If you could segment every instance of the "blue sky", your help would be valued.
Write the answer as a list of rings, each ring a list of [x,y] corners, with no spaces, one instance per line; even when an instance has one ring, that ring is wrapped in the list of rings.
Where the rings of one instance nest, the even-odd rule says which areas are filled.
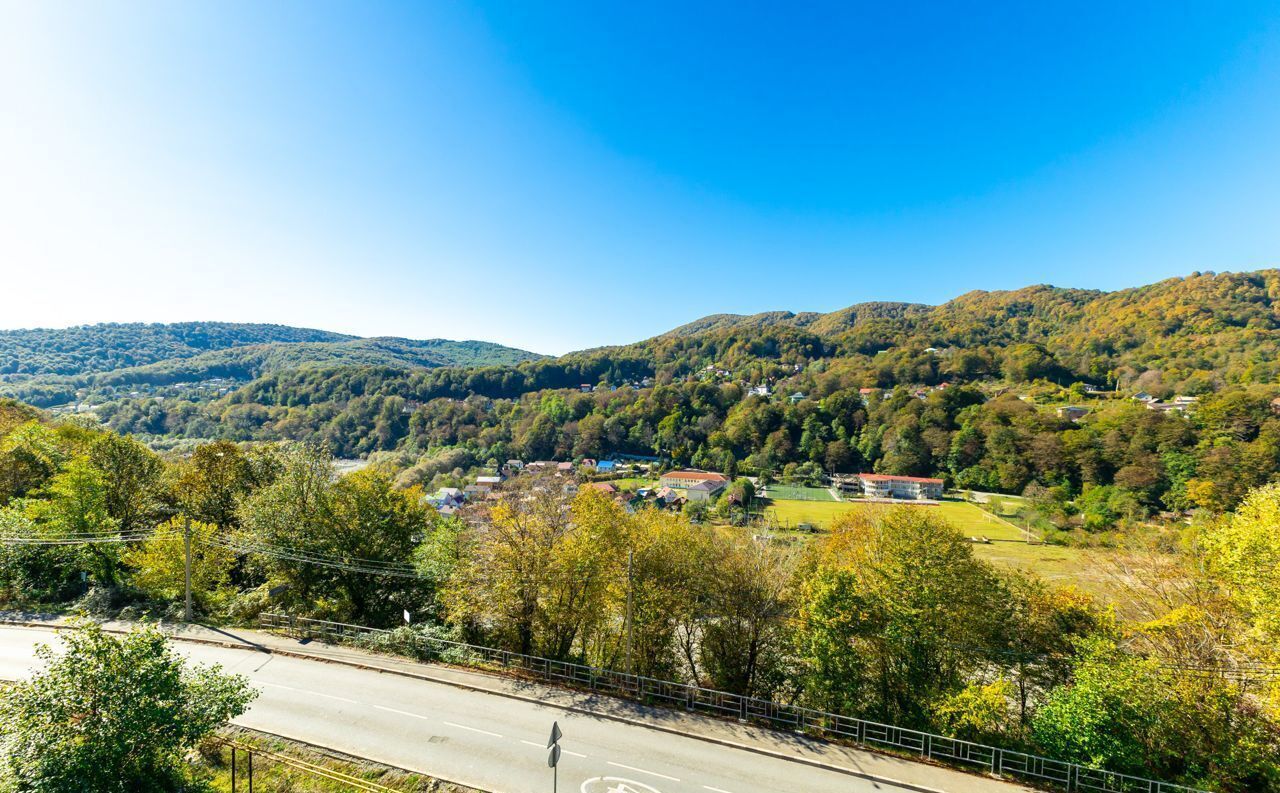
[[[943,301],[967,291],[1043,283],[1113,290],[1199,270],[1246,270],[1280,265],[1280,15],[1274,3],[745,4],[741,3],[31,3],[0,0],[0,268],[6,293],[0,327],[59,326],[100,321],[265,320],[362,334],[487,339],[548,353],[637,340],[709,313],[834,309],[865,300]]]

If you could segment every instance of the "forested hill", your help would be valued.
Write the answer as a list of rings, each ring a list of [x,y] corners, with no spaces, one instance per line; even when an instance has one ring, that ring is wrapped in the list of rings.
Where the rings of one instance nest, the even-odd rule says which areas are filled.
[[[507,366],[544,357],[537,354],[482,341],[454,341],[445,339],[361,338],[332,332],[284,326],[201,322],[172,324],[106,324],[54,330],[43,329],[0,331],[0,395],[13,396],[44,407],[69,402],[86,389],[99,393],[110,389],[195,383],[215,378],[244,382],[270,373],[309,367],[388,367],[405,370],[454,366]]]
[[[209,351],[266,343],[331,342],[347,341],[357,337],[327,331],[278,325],[211,322],[168,323],[107,323],[58,329],[0,330],[0,374],[57,375],[80,375],[148,364],[171,359],[188,358]]]
[[[995,376],[1019,382],[1045,378],[1060,382],[1078,379],[1098,384],[1205,392],[1229,383],[1272,382],[1280,372],[1274,363],[1280,355],[1280,269],[1245,273],[1199,273],[1136,288],[1107,292],[1038,285],[1010,291],[974,291],[937,306],[906,303],[864,303],[826,314],[777,312],[748,315],[719,314],[700,319],[638,344],[586,352],[575,357],[607,355],[651,357],[658,364],[699,361],[732,370],[749,358],[769,359],[866,358],[870,386]],[[930,348],[944,353],[942,357],[921,355]]]
[[[1280,477],[1280,415],[1272,401],[1280,396],[1280,270],[1238,274],[1199,274],[1112,293],[1039,286],[1004,292],[972,292],[939,306],[864,304],[828,314],[719,315],[635,344],[511,364],[484,366],[329,365],[260,367],[256,380],[202,391],[142,387],[92,402],[96,415],[113,429],[149,436],[243,440],[314,439],[345,456],[384,452],[438,461],[449,470],[490,460],[596,458],[611,454],[659,455],[681,465],[778,473],[789,478],[825,471],[942,476],[958,487],[1013,493],[1049,489],[1070,501],[1091,492],[1112,514],[1144,515],[1166,508],[1231,509],[1249,488]]]

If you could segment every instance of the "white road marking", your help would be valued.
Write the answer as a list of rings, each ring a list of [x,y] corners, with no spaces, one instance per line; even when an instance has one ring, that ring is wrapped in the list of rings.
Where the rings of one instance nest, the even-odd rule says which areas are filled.
[[[730,793],[730,792],[722,789],[710,786],[704,785],[703,788],[714,793]]]
[[[561,747],[562,754],[565,754],[580,758],[586,758],[586,755],[574,752]],[[530,746],[533,746],[537,748],[545,748],[544,744],[532,741],[521,739],[520,742]]]
[[[632,771],[648,774],[675,782],[680,782],[680,779],[674,777],[659,773],[636,767],[625,765],[611,761],[605,761],[610,765]]]
[[[374,708],[404,716],[425,720],[430,720],[429,717],[418,714],[403,711],[383,706],[373,705]]]
[[[360,704],[357,701],[332,695],[295,688],[279,684],[259,682],[260,685],[278,688],[305,694],[327,698],[350,704]]]
[[[503,736],[497,733],[452,722],[444,721],[443,723],[450,726],[483,734],[498,738],[502,738]]]

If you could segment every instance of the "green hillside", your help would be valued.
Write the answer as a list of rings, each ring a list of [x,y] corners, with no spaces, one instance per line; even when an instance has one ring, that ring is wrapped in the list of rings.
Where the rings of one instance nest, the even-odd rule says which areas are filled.
[[[242,325],[227,323],[184,323],[173,325],[97,325],[55,330],[0,331],[0,395],[13,396],[43,407],[69,402],[80,392],[144,385],[168,385],[197,382],[214,378],[244,381],[275,372],[306,367],[386,367],[402,369],[512,365],[541,358],[536,354],[488,342],[439,339],[419,340],[392,337],[362,338],[330,332],[273,325]]]
[[[253,344],[346,341],[356,337],[327,331],[277,325],[211,322],[184,322],[169,324],[150,323],[107,323],[58,329],[0,330],[0,375],[79,375],[144,365],[170,359],[192,357],[205,352]]]

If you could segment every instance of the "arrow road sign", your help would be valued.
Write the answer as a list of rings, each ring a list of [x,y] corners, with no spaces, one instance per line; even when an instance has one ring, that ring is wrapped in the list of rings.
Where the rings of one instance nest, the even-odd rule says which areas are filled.
[[[558,726],[558,722],[553,722],[552,730],[546,747],[549,748],[556,744],[563,734]]]

